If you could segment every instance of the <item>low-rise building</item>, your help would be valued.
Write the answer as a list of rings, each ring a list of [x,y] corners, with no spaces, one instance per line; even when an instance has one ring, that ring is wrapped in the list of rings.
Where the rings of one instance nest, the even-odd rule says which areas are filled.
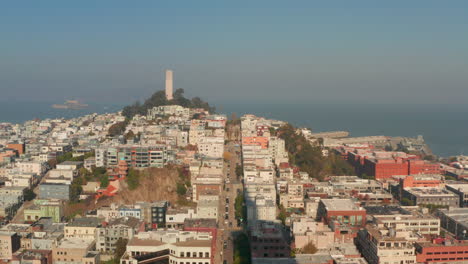
[[[357,206],[353,200],[349,199],[321,199],[317,211],[317,219],[323,221],[329,225],[335,222],[345,225],[356,231],[360,228],[364,226],[366,222],[366,211],[364,208]]]
[[[437,188],[408,188],[403,190],[403,199],[406,198],[410,200],[415,205],[422,205],[420,204],[429,205],[435,205],[453,207],[459,207],[459,197],[453,193],[445,189]]]
[[[430,242],[415,242],[416,255],[417,253],[416,259],[418,263],[449,263],[451,262],[464,263],[468,262],[468,243],[465,241],[460,241],[448,239],[435,239]]]
[[[70,238],[63,238],[59,243],[52,251],[52,255],[53,263],[62,264],[67,264],[84,263],[83,260],[88,258],[88,253],[92,252],[95,245],[94,239]]]
[[[65,238],[70,238],[90,240],[94,240],[96,236],[96,232],[97,228],[101,226],[101,219],[94,217],[84,217],[80,218],[75,218],[69,223],[65,226],[64,230],[64,234]]]
[[[20,249],[21,241],[20,243],[20,238],[16,232],[0,231],[0,260],[11,260],[13,256],[13,253]]]
[[[39,185],[39,198],[44,199],[50,199],[69,200],[70,198],[70,185],[66,184],[54,183],[43,183]]]
[[[380,228],[370,225],[368,225],[365,229],[361,229],[358,233],[356,241],[358,249],[360,250],[363,256],[369,264],[399,264],[403,263],[407,264],[416,263],[416,258],[415,249],[412,241],[410,241],[410,232],[398,232],[394,229]]]
[[[459,203],[460,207],[468,207],[468,184],[462,183],[459,183],[455,184],[446,184],[445,186],[447,189],[448,190],[454,193],[459,196]]]
[[[96,250],[101,252],[114,253],[116,249],[116,244],[119,239],[124,239],[131,240],[138,231],[142,223],[139,219],[130,217],[125,217],[121,218],[113,219],[107,224],[102,226],[97,229],[96,242]]]

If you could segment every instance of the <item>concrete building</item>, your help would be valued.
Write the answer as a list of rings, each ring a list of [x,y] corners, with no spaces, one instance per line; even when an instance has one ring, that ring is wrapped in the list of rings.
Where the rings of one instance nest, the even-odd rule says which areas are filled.
[[[32,205],[24,209],[24,222],[33,222],[38,220],[44,217],[50,217],[54,223],[58,223],[62,220],[63,214],[63,203],[59,200],[45,200],[35,199]]]
[[[101,227],[101,219],[94,217],[85,217],[81,218],[75,218],[69,223],[65,226],[64,231],[64,238],[71,238],[89,240],[94,240],[96,236],[96,231],[98,227]]]
[[[173,71],[171,70],[166,70],[165,75],[166,73],[165,85],[165,89],[166,99],[168,100],[172,100],[173,98]]]
[[[374,222],[378,227],[392,228],[398,231],[409,231],[418,233],[424,235],[440,235],[440,219],[436,218],[429,214],[414,213],[414,214],[380,215],[373,215]],[[397,229],[399,226],[401,230]]]
[[[91,257],[87,254],[92,252],[95,245],[94,239],[69,238],[63,238],[59,243],[52,251],[52,258],[54,264],[68,264],[85,263],[84,259],[88,259]],[[93,254],[94,256],[93,260],[97,257]]]
[[[168,209],[166,213],[166,227],[168,228],[172,228],[176,229],[182,227],[186,219],[191,219],[196,217],[196,214],[194,209],[190,208],[187,208],[183,209]]]
[[[442,209],[438,210],[437,215],[441,221],[441,227],[447,230],[455,235],[459,239],[464,240],[468,240],[468,208],[451,208],[447,209]]]
[[[429,204],[434,205],[438,205],[452,207],[459,207],[459,197],[455,194],[445,189],[435,188],[408,188],[403,190],[403,198],[409,199],[414,205]]]
[[[98,228],[96,234],[96,250],[101,252],[114,253],[116,248],[116,244],[119,238],[130,240],[138,231],[142,223],[139,219],[130,217],[124,217],[111,220],[107,225]]]
[[[19,248],[20,250],[20,238],[17,233],[14,232],[0,231],[0,260],[11,260],[14,252],[15,253]]]
[[[127,245],[126,252],[119,262],[122,264],[136,264],[141,262],[150,263],[168,263],[191,263],[214,264],[213,260],[214,246],[212,242],[214,238],[209,233],[203,232],[197,232],[175,231],[163,231],[141,232],[130,240]]]
[[[0,188],[0,217],[3,217],[10,218],[14,216],[21,205],[22,205],[24,197],[24,192],[25,188],[23,187],[2,187],[4,188]]]
[[[461,183],[459,184],[446,184],[445,186],[447,189],[448,190],[454,193],[459,196],[459,203],[460,207],[468,207],[468,184]]]
[[[318,249],[324,249],[328,248],[334,244],[334,233],[329,227],[325,225],[321,222],[317,222],[311,218],[302,217],[302,218],[292,221],[292,232],[294,237],[295,247],[300,249],[307,245],[307,244],[312,243]]]
[[[199,139],[198,144],[198,149],[199,153],[208,157],[217,158],[221,158],[223,157],[224,147],[224,138],[222,137],[203,137]]]
[[[159,202],[154,202],[150,203],[146,202],[138,202],[134,205],[141,209],[142,216],[141,217],[144,222],[148,224],[151,224],[153,228],[158,228],[165,227],[166,225],[166,213],[168,206],[168,202],[166,201],[157,201]]]
[[[416,258],[415,249],[411,240],[410,233],[408,232],[398,232],[392,229],[379,228],[375,226],[369,225],[365,229],[361,229],[358,233],[356,241],[357,246],[360,251],[369,264],[400,264],[402,263],[407,264],[416,263]]]
[[[250,245],[252,258],[282,258],[289,257],[290,253],[290,239],[288,235],[280,224],[274,223],[272,222],[256,221],[254,225],[251,226],[250,239]]]
[[[42,199],[50,199],[69,200],[70,198],[70,185],[57,183],[43,183],[39,185],[39,198]]]
[[[218,219],[219,215],[218,213],[219,205],[219,200],[199,200],[197,204],[197,218]]]

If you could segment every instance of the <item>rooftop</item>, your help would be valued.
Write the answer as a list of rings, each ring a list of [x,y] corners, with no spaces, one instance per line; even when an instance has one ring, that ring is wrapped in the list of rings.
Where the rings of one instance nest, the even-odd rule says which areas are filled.
[[[78,218],[72,219],[74,220],[67,225],[67,226],[78,227],[98,227],[101,223],[101,219],[100,219],[96,217],[81,217],[83,218]]]
[[[456,190],[458,190],[464,193],[468,192],[468,184],[464,183],[459,183],[457,184],[447,184],[446,186]]]
[[[322,199],[321,201],[324,205],[328,211],[353,211],[364,210],[364,209],[358,206],[350,199]]]
[[[185,219],[184,223],[184,227],[193,228],[199,227],[208,228],[217,228],[217,220],[215,219],[194,218],[193,218],[191,219]]]
[[[151,239],[141,239],[134,237],[128,242],[128,246],[160,246],[166,244],[166,243],[157,240]]]
[[[78,161],[64,161],[64,162],[57,164],[60,165],[76,165],[74,166],[79,165],[80,165],[84,162]]]
[[[174,245],[182,247],[211,247],[211,240],[188,240],[190,241],[178,242],[174,244]]]
[[[457,197],[455,194],[445,189],[428,187],[423,187],[419,188],[410,188],[406,189],[406,191],[416,196],[450,196]]]
[[[136,218],[132,217],[121,217],[119,218],[118,218],[110,220],[108,225],[110,226],[117,225],[125,225],[134,228],[138,227],[140,223],[140,220]]]
[[[85,249],[89,247],[95,241],[90,239],[86,240],[78,238],[66,238],[61,240],[57,248],[61,248],[80,249]]]
[[[391,215],[400,214],[407,215],[411,215],[411,213],[399,206],[390,206],[386,205],[384,206],[366,206],[364,207],[369,215]]]

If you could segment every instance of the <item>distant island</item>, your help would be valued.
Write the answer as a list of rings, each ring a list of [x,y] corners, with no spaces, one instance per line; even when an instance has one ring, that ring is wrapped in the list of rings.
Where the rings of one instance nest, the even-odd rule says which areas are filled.
[[[66,100],[64,104],[54,104],[53,103],[52,108],[57,109],[67,109],[78,110],[83,109],[88,107],[88,105],[86,104],[81,103],[77,100]]]

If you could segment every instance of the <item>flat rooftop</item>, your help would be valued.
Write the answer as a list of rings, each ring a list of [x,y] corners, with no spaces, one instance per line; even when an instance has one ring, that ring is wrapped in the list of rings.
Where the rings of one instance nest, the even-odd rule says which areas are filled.
[[[217,220],[215,219],[197,218],[193,218],[191,219],[185,219],[184,223],[184,227],[193,228],[203,227],[204,228],[217,228]]]
[[[439,212],[452,219],[458,222],[463,225],[468,227],[468,208],[452,208],[448,209],[440,209]]]
[[[66,238],[61,240],[57,248],[61,248],[62,249],[66,248],[73,249],[84,249],[89,247],[95,241],[92,239],[86,239],[88,240],[77,238]]]
[[[358,206],[350,199],[322,199],[321,201],[324,205],[328,211],[353,211],[364,210],[364,209]]]
[[[68,226],[77,227],[98,227],[101,223],[101,219],[100,219],[96,217],[84,217],[80,218],[77,218],[73,219],[73,221],[68,224]]]
[[[190,240],[188,241],[178,242],[173,245],[184,247],[211,247],[212,240]]]
[[[457,195],[445,189],[435,188],[427,187],[425,188],[410,188],[406,189],[406,191],[416,196],[422,197],[441,196],[445,197],[449,196],[458,197]]]
[[[459,184],[449,184],[445,185],[456,190],[458,190],[464,193],[467,193],[468,191],[468,184],[465,184],[461,183]]]

